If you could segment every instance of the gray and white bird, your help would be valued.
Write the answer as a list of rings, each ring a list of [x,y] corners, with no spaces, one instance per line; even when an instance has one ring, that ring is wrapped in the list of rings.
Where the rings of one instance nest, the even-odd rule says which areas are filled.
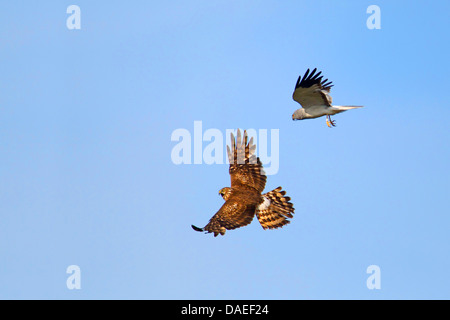
[[[329,93],[332,86],[331,81],[327,82],[329,79],[322,80],[323,76],[320,76],[322,72],[316,73],[317,69],[316,67],[310,74],[309,68],[306,72],[303,77],[299,76],[293,94],[293,99],[303,107],[294,112],[292,116],[292,120],[300,120],[317,118],[322,116],[326,116],[326,123],[328,127],[335,126],[335,121],[331,120],[331,116],[351,109],[361,108],[363,106],[332,106],[332,98]]]

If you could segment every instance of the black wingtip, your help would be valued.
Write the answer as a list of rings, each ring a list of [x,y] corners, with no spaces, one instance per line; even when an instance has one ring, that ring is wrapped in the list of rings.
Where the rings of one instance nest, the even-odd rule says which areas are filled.
[[[196,231],[201,232],[205,231],[201,228],[197,227],[193,225],[190,226]]]
[[[315,84],[318,85],[320,89],[329,90],[332,86],[333,88],[332,81],[328,81],[328,79],[323,80],[323,78],[322,71],[316,72],[319,70],[316,68],[312,69],[312,71],[308,68],[303,77],[303,78],[299,77],[296,83],[295,90],[300,87],[304,88],[308,88]]]

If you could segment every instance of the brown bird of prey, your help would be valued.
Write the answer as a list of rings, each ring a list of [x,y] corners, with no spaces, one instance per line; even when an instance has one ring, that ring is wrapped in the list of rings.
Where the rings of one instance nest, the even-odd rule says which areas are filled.
[[[227,146],[228,159],[230,164],[229,171],[231,179],[231,187],[222,188],[218,193],[224,198],[225,202],[216,214],[211,218],[209,222],[203,229],[192,225],[192,228],[197,231],[203,231],[207,233],[214,233],[214,236],[225,234],[226,230],[231,230],[248,225],[256,215],[263,229],[272,229],[284,226],[290,222],[287,218],[293,218],[294,208],[282,187],[279,187],[269,192],[262,194],[265,187],[267,177],[264,172],[260,159],[255,156],[256,145],[253,144],[253,138],[248,142],[247,134],[245,130],[243,140],[238,129],[236,140],[232,132],[231,135],[231,147]]]
[[[363,106],[331,106],[332,98],[329,93],[332,86],[331,81],[327,82],[329,79],[322,80],[323,76],[320,76],[321,72],[316,73],[317,69],[316,67],[309,75],[310,70],[308,69],[302,79],[301,75],[298,79],[293,94],[293,99],[303,106],[292,114],[292,120],[296,120],[311,119],[326,116],[326,123],[328,127],[335,126],[335,121],[331,120],[331,116],[351,109],[361,108]]]

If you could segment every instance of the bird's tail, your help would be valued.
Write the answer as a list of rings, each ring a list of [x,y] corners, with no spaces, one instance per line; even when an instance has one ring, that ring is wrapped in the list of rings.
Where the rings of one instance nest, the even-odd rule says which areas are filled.
[[[263,229],[272,229],[284,226],[290,222],[287,218],[293,218],[294,209],[293,205],[290,201],[290,197],[286,196],[286,191],[281,189],[283,188],[279,187],[263,195],[264,201],[256,211],[256,215]]]
[[[344,111],[352,109],[362,108],[364,106],[334,106],[333,104],[332,108],[334,108],[336,110]]]

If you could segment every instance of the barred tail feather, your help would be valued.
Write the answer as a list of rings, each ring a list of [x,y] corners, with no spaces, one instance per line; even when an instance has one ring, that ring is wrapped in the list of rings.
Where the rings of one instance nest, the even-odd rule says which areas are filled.
[[[272,229],[282,227],[290,222],[287,218],[293,218],[294,209],[293,205],[290,201],[290,197],[286,196],[286,191],[282,190],[282,187],[279,187],[263,195],[264,201],[259,207],[257,211],[256,210],[256,215],[263,229]]]

